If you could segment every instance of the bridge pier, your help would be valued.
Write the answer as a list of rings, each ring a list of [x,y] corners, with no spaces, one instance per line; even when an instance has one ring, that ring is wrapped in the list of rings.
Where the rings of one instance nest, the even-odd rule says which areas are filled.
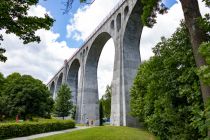
[[[78,123],[85,123],[87,117],[91,121],[93,121],[93,125],[99,125],[99,110],[98,87],[97,74],[98,62],[102,51],[104,46],[109,39],[112,38],[114,42],[115,48],[115,53],[113,74],[112,87],[111,112],[111,125],[118,126],[137,126],[138,124],[136,119],[130,116],[130,94],[129,92],[141,61],[140,58],[140,39],[143,27],[140,20],[140,16],[142,11],[142,8],[139,0],[122,0],[119,4],[110,15],[97,29],[85,43],[71,59],[67,63],[57,74],[58,75],[52,79],[59,79],[55,81],[51,80],[50,86],[54,81],[55,85],[55,89],[59,88],[61,80],[67,82],[73,91],[74,99],[76,106],[76,119]],[[80,79],[78,84],[78,70],[80,66]],[[75,66],[75,60],[79,63]],[[53,92],[53,88],[51,88],[51,92]]]

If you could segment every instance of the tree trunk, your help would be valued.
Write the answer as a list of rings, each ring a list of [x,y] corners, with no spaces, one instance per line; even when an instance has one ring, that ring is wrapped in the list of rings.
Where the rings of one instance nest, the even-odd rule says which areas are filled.
[[[189,31],[190,37],[191,42],[194,56],[196,64],[198,68],[206,64],[205,60],[199,53],[198,49],[202,42],[206,41],[207,39],[204,31],[201,30],[197,23],[196,24],[197,19],[202,17],[199,9],[198,2],[197,0],[180,0],[184,14],[186,25]],[[205,85],[204,84],[201,80],[200,81],[202,96],[204,103],[205,103],[210,96],[210,87]],[[210,131],[208,131],[208,136],[210,136]]]

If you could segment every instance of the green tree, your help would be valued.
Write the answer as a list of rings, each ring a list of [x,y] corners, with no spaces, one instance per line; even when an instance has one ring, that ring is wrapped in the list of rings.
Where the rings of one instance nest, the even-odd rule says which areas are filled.
[[[5,81],[5,79],[2,73],[0,73],[0,94],[3,88],[3,85]]]
[[[4,78],[3,74],[0,73],[0,121],[3,121],[3,118],[6,114],[7,106],[5,97],[2,95],[3,86],[5,82],[5,78]]]
[[[103,104],[101,100],[99,102],[99,106],[100,120],[100,126],[102,126],[104,121],[104,119],[103,121],[104,115]]]
[[[7,106],[7,111],[6,113],[8,117],[13,117],[17,115],[17,114],[21,116],[24,119],[31,118],[32,116],[49,117],[53,107],[53,100],[50,95],[50,93],[45,85],[39,80],[33,78],[32,76],[26,75],[21,76],[19,73],[14,73],[10,75],[6,78],[6,79],[2,93],[2,94],[5,99]]]
[[[12,33],[19,37],[23,42],[25,44],[32,42],[40,42],[40,37],[35,35],[35,31],[39,30],[40,29],[44,29],[49,30],[50,28],[53,24],[54,20],[46,14],[44,18],[41,18],[33,16],[28,16],[28,12],[27,11],[29,10],[30,6],[35,5],[40,1],[38,0],[1,0],[0,3],[0,30],[5,30],[6,35],[7,34],[11,34]],[[8,59],[2,54],[6,52],[4,48],[0,48],[0,61],[4,62]],[[0,41],[4,40],[3,39],[3,35],[1,33],[0,35]]]
[[[203,139],[207,136],[206,132],[204,110],[204,106],[200,92],[199,83],[199,79],[196,73],[196,65],[194,59],[187,28],[182,24],[182,27],[177,29],[177,31],[168,39],[162,38],[162,41],[156,45],[153,49],[155,56],[148,61],[144,62],[140,67],[131,90],[131,114],[139,119],[139,121],[144,122],[145,126],[152,132],[156,135],[160,136],[161,139],[183,139],[187,140],[196,139]]]
[[[73,108],[73,104],[71,100],[72,96],[71,95],[71,91],[69,87],[65,84],[63,84],[60,88],[57,95],[55,102],[55,111],[54,113],[59,117],[63,117],[64,120],[64,117],[70,115],[71,111]]]
[[[184,15],[185,21],[186,26],[189,32],[190,43],[192,44],[191,46],[192,48],[195,61],[198,68],[202,66],[206,65],[206,62],[199,52],[199,46],[204,42],[209,40],[209,38],[207,36],[208,33],[199,26],[198,21],[198,20],[202,18],[201,14],[199,9],[198,0],[180,0],[182,7]],[[151,27],[156,23],[155,17],[156,19],[156,13],[159,12],[164,11],[163,8],[158,8],[161,7],[161,1],[163,0],[141,0],[141,2],[143,5],[143,13],[141,17],[144,24],[145,25]],[[210,86],[204,84],[202,80],[200,80],[200,84],[201,88],[203,101],[206,102],[209,97],[210,99]],[[207,6],[210,6],[210,4],[209,0],[202,0],[205,1]],[[209,131],[209,135],[210,137],[210,133]]]
[[[3,121],[4,117],[6,117],[7,105],[5,96],[2,96],[0,92],[0,121]]]
[[[101,101],[102,104],[104,117],[109,118],[110,118],[111,110],[111,86],[107,85],[106,90],[104,95],[102,96]]]
[[[103,122],[103,118],[110,118],[111,112],[111,93],[112,95],[111,90],[111,86],[108,85],[107,84],[105,93],[100,100],[100,107],[99,105],[100,109],[100,123],[102,126]]]
[[[198,71],[198,74],[204,83],[205,84],[209,86],[210,86],[210,43],[208,40],[207,42],[203,42],[200,46],[199,51],[203,57],[204,57],[206,61],[206,65],[200,67]],[[210,16],[208,13],[205,17],[205,18],[199,20],[200,27],[208,33],[210,32]],[[206,101],[205,108],[205,113],[207,120],[206,125],[207,127],[208,125],[210,131],[210,126],[210,124],[209,126],[210,122],[210,98]],[[210,34],[207,34],[209,38],[210,38]],[[210,132],[209,130],[209,135],[210,137]]]

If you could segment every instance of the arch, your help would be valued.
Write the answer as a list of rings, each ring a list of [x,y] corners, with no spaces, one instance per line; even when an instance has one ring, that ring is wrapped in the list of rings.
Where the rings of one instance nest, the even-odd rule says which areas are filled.
[[[129,11],[129,7],[127,5],[124,10],[124,17],[125,19]]]
[[[83,51],[83,56],[84,58],[86,54],[84,53],[86,52],[84,48]]]
[[[117,21],[117,30],[118,32],[121,28],[121,14],[120,12],[117,16],[116,23]]]
[[[56,86],[56,90],[54,98],[58,97],[57,96],[57,94],[62,84],[63,77],[63,73],[60,73],[59,77],[58,78]]]
[[[114,29],[114,20],[112,20],[110,25],[111,29]]]
[[[55,83],[54,80],[51,84],[50,89],[51,96],[53,97],[55,90]]]
[[[111,37],[110,33],[104,32],[97,36],[97,37],[93,42],[90,48],[89,47],[89,52],[87,56],[85,67],[85,71],[84,88],[85,93],[83,96],[82,112],[81,116],[85,116],[84,117],[80,119],[84,122],[86,117],[90,119],[91,120],[95,120],[94,123],[94,125],[99,125],[99,101],[98,88],[97,71],[99,59],[104,46],[106,43]]]
[[[80,63],[78,59],[77,59],[73,60],[73,61],[70,66],[67,77],[67,81],[68,87],[69,85],[72,93],[72,100],[74,105],[78,104],[77,103],[78,87],[78,74],[80,66]]]
[[[87,46],[86,51],[86,55],[88,53],[88,49],[89,49]]]

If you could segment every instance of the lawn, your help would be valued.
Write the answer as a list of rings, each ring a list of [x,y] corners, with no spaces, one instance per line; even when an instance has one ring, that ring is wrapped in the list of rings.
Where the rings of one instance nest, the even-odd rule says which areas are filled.
[[[103,126],[104,127],[97,127],[81,130],[76,131],[68,133],[55,135],[47,137],[36,139],[39,140],[154,140],[156,139],[155,136],[154,136],[146,131],[139,129],[135,128],[123,127]]]

